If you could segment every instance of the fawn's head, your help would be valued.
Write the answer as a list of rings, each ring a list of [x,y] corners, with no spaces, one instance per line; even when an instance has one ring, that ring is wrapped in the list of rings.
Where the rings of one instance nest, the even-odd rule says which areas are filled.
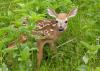
[[[64,31],[67,27],[67,23],[69,18],[74,17],[76,14],[78,9],[76,8],[77,9],[72,9],[68,14],[66,13],[61,13],[57,14],[55,11],[55,10],[48,8],[50,9],[46,9],[48,10],[48,14],[56,19],[56,21],[59,31]]]

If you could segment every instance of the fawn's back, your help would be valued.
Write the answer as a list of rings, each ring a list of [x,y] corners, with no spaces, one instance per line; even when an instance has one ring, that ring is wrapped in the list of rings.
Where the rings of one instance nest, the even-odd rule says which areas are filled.
[[[50,20],[44,19],[46,20],[41,20],[37,21],[37,28],[35,29],[35,33],[33,34],[37,34],[38,36],[42,36],[45,37],[40,39],[52,40],[55,41],[59,36],[61,32],[60,32],[58,27],[57,24],[56,20]]]

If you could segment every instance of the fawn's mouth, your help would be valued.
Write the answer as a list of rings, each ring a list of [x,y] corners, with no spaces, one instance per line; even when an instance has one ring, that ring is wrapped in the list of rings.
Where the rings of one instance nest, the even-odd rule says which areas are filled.
[[[64,31],[64,29],[59,29],[60,32]]]

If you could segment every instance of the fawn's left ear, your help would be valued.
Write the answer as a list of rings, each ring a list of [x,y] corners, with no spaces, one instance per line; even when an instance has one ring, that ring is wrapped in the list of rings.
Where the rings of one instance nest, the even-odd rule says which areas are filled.
[[[76,8],[74,9],[72,9],[68,14],[68,18],[76,16],[78,9]]]
[[[56,11],[50,8],[48,9],[47,10],[48,14],[51,16],[56,18],[57,17],[57,13],[55,12]]]

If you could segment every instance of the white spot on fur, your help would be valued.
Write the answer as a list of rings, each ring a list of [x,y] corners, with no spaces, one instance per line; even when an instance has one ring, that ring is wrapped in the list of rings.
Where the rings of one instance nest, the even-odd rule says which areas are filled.
[[[42,29],[44,27],[38,26],[37,25],[38,29]]]
[[[56,24],[52,24],[52,26],[56,26]]]
[[[50,31],[55,31],[52,29],[50,29]]]

